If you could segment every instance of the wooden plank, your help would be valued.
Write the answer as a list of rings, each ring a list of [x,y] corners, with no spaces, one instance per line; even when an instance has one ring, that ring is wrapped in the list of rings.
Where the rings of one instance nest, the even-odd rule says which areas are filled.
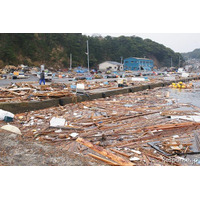
[[[84,139],[79,137],[76,141],[81,144],[88,147],[89,148],[102,155],[109,158],[110,159],[114,161],[120,165],[123,166],[131,166],[135,165],[135,164],[120,157],[101,147],[96,145],[94,145],[90,142],[85,140]]]
[[[109,149],[112,151],[121,155],[129,158],[131,156],[127,154],[126,154],[123,152],[119,151],[115,149]]]
[[[88,153],[88,155],[96,159],[104,162],[112,166],[119,166],[117,163],[113,162],[98,156],[90,153]]]
[[[160,130],[158,129],[164,130],[168,129],[181,128],[185,127],[196,126],[200,125],[200,123],[194,122],[183,122],[185,123],[173,124],[164,124],[152,126],[146,127],[145,126],[144,130]]]
[[[78,131],[82,131],[85,130],[77,127],[76,129],[76,127],[72,127],[58,126],[51,126],[48,128],[55,128],[67,130],[74,130]]]
[[[145,155],[143,153],[143,157],[145,161],[147,166],[151,165],[150,164],[149,158]]]
[[[147,156],[151,157],[160,161],[163,162],[163,159],[152,154],[145,152],[146,153],[142,153],[145,154]]]
[[[181,166],[178,162],[174,162],[166,161],[165,159],[158,157],[157,156],[152,154],[149,150],[140,149],[141,152],[142,150],[142,154],[155,159],[159,160],[159,161],[167,163],[173,165],[177,166]],[[162,157],[165,156],[163,157],[169,158],[169,157],[162,155]]]
[[[159,132],[155,132],[154,135],[146,136],[134,139],[124,142],[117,143],[109,146],[110,147],[122,147],[129,146],[133,144],[138,141],[143,141],[157,138],[161,136],[173,135],[174,134],[173,130],[177,130],[183,128],[187,128],[191,127],[192,129],[193,130],[199,127],[197,126],[200,126],[200,123],[192,122],[185,122],[187,123],[171,124],[165,124],[153,126],[145,127],[141,129],[137,129],[137,130],[133,132],[135,133],[143,131],[156,130],[163,130]],[[166,131],[166,132],[167,133],[163,132]],[[167,132],[167,131],[171,131],[169,132]]]

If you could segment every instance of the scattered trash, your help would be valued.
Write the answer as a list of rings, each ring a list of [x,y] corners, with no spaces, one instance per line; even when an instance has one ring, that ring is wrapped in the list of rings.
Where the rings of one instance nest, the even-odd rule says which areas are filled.
[[[140,155],[141,153],[142,152],[132,149],[130,150],[135,153]]]
[[[8,119],[9,121],[11,117],[13,119],[14,118],[14,114],[10,112],[0,109],[0,120],[5,120],[5,117],[9,117]]]
[[[137,157],[130,157],[129,160],[132,161],[139,161],[141,159]]]
[[[194,116],[196,115],[192,116],[193,115],[189,116],[171,116],[171,119],[182,119],[196,122],[200,122],[200,116]]]
[[[146,79],[145,78],[141,78],[137,77],[139,78],[134,77],[130,80],[135,81],[146,81]]]
[[[131,104],[126,104],[123,106],[128,107],[133,107],[133,105]]]
[[[9,125],[5,125],[1,127],[1,129],[12,132],[17,134],[22,135],[22,134],[19,128],[15,126],[11,125],[7,124]]]
[[[55,133],[59,133],[62,132],[62,129],[57,129],[59,130],[55,130]]]
[[[74,138],[78,136],[80,134],[73,132],[75,133],[71,133],[70,136]]]
[[[165,89],[158,88],[113,96],[106,96],[106,98],[74,103],[52,108],[16,114],[14,124],[21,124],[21,130],[24,138],[32,139],[50,143],[56,147],[66,149],[77,154],[88,155],[92,158],[110,165],[169,165],[178,165],[182,163],[165,161],[164,155],[173,156],[190,154],[199,152],[193,149],[194,144],[199,144],[197,136],[195,142],[193,134],[193,130],[198,131],[200,126],[198,109],[187,111],[180,111],[176,109],[182,106],[182,105],[170,98]],[[30,86],[29,96],[33,89],[36,90],[37,95],[30,98],[39,98],[49,99],[48,94],[54,98],[71,93],[70,83],[69,86],[53,83],[41,91]],[[97,82],[93,81],[89,83],[85,80],[77,80],[77,84],[84,85],[84,91],[97,89],[101,86],[107,90],[111,88],[118,88],[117,81],[113,82],[109,81],[105,84],[105,80]],[[17,92],[21,99],[28,90],[6,90],[5,92],[14,96],[13,92]],[[145,85],[144,81],[135,81],[135,86],[140,86]],[[91,150],[93,150],[100,155],[91,154]],[[69,93],[61,93],[68,88],[69,88]],[[158,81],[149,78],[150,83]],[[142,77],[142,80],[146,79],[146,77]],[[157,141],[157,143],[152,143],[152,141]],[[186,104],[188,108],[191,105]],[[77,141],[77,137],[81,137]]]
[[[13,118],[8,116],[5,116],[4,119],[5,122],[13,122]]]
[[[57,127],[66,125],[65,124],[65,122],[66,120],[62,118],[58,118],[54,117],[50,120],[50,126]]]

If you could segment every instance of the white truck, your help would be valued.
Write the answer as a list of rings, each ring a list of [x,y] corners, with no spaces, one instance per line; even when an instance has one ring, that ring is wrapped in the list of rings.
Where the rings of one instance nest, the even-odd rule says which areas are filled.
[[[45,72],[45,81],[52,81],[52,79],[53,77],[51,72]],[[37,75],[37,76],[40,80],[40,76],[41,72],[38,72]]]

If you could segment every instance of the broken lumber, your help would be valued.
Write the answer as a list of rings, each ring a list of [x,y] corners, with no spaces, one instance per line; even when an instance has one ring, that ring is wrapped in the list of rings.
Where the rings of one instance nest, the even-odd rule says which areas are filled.
[[[98,156],[90,153],[88,153],[88,155],[94,158],[104,162],[110,165],[115,166],[119,166],[117,163],[113,162]]]
[[[120,165],[123,166],[131,166],[135,165],[135,164],[120,157],[101,147],[96,145],[94,145],[90,142],[85,140],[84,139],[79,137],[79,138],[76,139],[76,143],[77,142],[85,146],[86,146],[96,152],[114,161]]]
[[[109,149],[112,151],[121,155],[129,158],[131,156],[122,152],[112,148],[113,149]]]
[[[136,133],[143,131],[151,131],[156,130],[159,132],[155,132],[154,135],[147,136],[141,137],[127,141],[114,144],[109,146],[110,147],[122,147],[129,146],[133,144],[138,141],[143,141],[157,138],[161,136],[165,136],[174,134],[173,130],[177,130],[183,128],[189,128],[189,127],[193,129],[193,130],[200,126],[200,123],[194,122],[184,122],[186,123],[172,124],[164,124],[153,126],[151,126],[145,127],[141,129],[137,129],[137,130],[133,132]],[[162,131],[159,131],[160,130]],[[164,132],[165,131],[167,132]]]

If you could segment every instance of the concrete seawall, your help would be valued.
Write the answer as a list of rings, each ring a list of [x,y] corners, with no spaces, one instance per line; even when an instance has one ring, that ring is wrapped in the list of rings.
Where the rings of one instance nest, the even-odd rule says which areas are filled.
[[[70,103],[74,103],[79,102],[92,100],[100,98],[103,98],[115,95],[141,91],[148,89],[152,89],[158,87],[164,87],[169,85],[174,82],[178,82],[183,81],[181,82],[186,82],[194,80],[200,80],[200,77],[191,77],[189,78],[183,78],[173,81],[163,81],[161,82],[148,84],[140,86],[136,86],[121,88],[113,90],[103,92],[95,93],[88,95],[89,94],[78,95],[74,97],[65,97],[57,99],[46,100],[42,101],[31,101],[27,102],[11,103],[0,103],[0,109],[6,110],[11,112],[15,114],[17,113],[21,113],[29,111],[38,110],[47,108],[54,107],[61,105],[62,106]]]

